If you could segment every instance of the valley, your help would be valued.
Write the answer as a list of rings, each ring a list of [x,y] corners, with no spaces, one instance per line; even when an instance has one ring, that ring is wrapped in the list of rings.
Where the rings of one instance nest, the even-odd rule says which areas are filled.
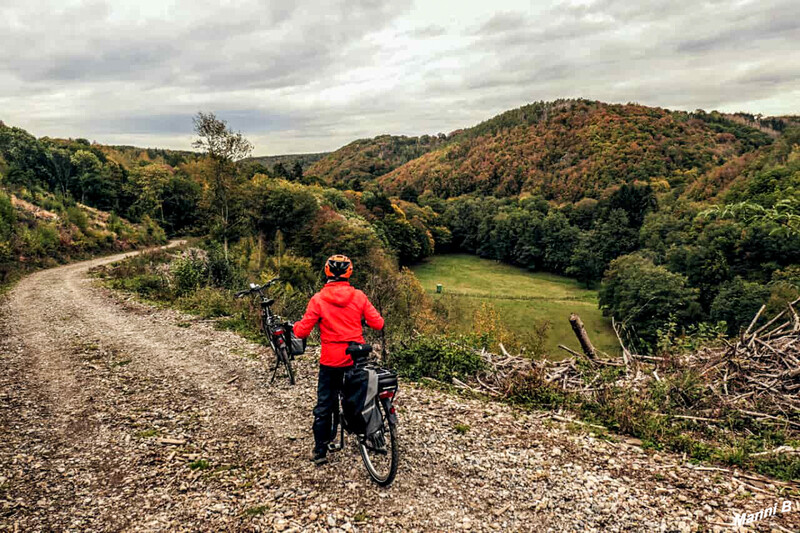
[[[490,304],[497,310],[503,322],[513,333],[523,336],[536,324],[549,323],[545,345],[545,356],[556,359],[564,358],[567,354],[557,347],[560,343],[576,349],[577,344],[568,320],[570,313],[574,312],[580,315],[596,348],[615,355],[619,348],[608,318],[602,316],[597,304],[597,292],[581,287],[575,280],[552,274],[526,271],[520,268],[465,254],[434,255],[413,267],[413,271],[434,301],[450,299],[452,325],[458,332],[468,332],[472,329],[474,314],[484,304]],[[443,292],[437,295],[435,287],[439,284],[443,285]]]

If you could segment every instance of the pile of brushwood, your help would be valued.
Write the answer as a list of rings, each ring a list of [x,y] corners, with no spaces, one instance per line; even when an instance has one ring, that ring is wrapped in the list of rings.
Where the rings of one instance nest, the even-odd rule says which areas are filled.
[[[800,429],[800,399],[797,394],[800,389],[800,317],[794,307],[800,300],[795,300],[783,311],[758,328],[754,329],[765,307],[761,307],[747,329],[735,343],[726,342],[723,349],[706,348],[689,356],[684,363],[702,369],[701,374],[707,376],[712,389],[724,404],[746,415],[765,422],[774,421]]]
[[[578,424],[598,425],[637,437],[656,448],[665,448],[686,453],[688,457],[750,467],[787,479],[800,479],[800,318],[796,310],[799,298],[775,317],[765,321],[762,306],[748,327],[737,339],[723,339],[690,353],[647,355],[632,354],[620,340],[622,357],[614,358],[594,349],[583,331],[579,337],[583,353],[561,346],[573,356],[562,361],[534,360],[508,353],[501,345],[499,354],[480,351],[483,368],[472,377],[452,380],[456,387],[518,403],[574,413]],[[613,325],[619,336],[620,324]]]

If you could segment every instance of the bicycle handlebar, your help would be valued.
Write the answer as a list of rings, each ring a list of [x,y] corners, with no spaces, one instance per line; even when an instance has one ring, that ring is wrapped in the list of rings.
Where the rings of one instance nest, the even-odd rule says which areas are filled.
[[[262,291],[280,280],[281,279],[277,277],[270,280],[263,285],[259,286],[260,285],[253,284],[250,289],[238,292],[235,295],[236,298],[241,298],[247,295],[257,292],[263,296]]]

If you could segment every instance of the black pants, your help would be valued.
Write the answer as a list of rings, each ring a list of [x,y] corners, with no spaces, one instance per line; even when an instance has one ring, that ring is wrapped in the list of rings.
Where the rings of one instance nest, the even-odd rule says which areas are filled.
[[[339,407],[339,393],[342,387],[344,374],[350,367],[331,367],[320,364],[317,393],[317,404],[313,411],[314,417],[313,430],[315,441],[315,453],[325,453],[327,449],[327,444],[335,437],[332,433],[333,419],[334,413],[338,413]]]

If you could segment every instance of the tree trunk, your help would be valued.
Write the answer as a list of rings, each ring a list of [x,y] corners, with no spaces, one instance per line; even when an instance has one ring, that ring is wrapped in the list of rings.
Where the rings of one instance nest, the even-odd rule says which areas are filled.
[[[585,327],[581,319],[576,313],[572,313],[569,319],[570,323],[583,351],[590,360],[594,360],[596,357],[596,350],[593,346],[586,331]]]
[[[259,232],[258,239],[258,268],[259,272],[261,270],[263,266],[262,253],[263,241],[264,237],[263,236],[263,232]]]

